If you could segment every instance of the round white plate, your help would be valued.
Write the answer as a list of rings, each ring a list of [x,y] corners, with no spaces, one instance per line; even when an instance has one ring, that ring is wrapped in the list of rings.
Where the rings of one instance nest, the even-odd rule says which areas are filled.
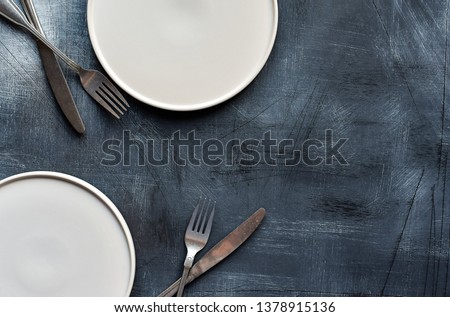
[[[135,254],[133,242],[128,228],[121,214],[110,200],[98,190],[89,184],[77,178],[63,174],[51,172],[33,172],[15,175],[0,182],[0,296],[129,296],[133,284],[135,268]]]
[[[201,109],[218,104],[234,96],[247,86],[257,75],[267,61],[275,40],[278,21],[278,13],[277,0],[89,0],[87,18],[90,37],[96,54],[105,70],[118,85],[135,98],[150,105],[169,110],[184,111]]]

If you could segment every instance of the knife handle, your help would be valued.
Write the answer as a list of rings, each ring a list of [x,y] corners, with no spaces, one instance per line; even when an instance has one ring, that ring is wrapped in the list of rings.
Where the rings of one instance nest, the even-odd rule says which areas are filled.
[[[174,296],[177,292],[178,289],[181,282],[181,278],[180,278],[171,285],[164,291],[160,294],[159,293],[158,297],[170,297]],[[187,281],[186,284],[188,283]]]
[[[160,294],[159,293],[158,297],[170,297],[174,296],[177,292],[180,284],[181,282],[181,278],[180,278],[176,281]],[[194,274],[189,274],[189,275],[186,280],[186,285],[193,281],[195,279],[193,275]]]

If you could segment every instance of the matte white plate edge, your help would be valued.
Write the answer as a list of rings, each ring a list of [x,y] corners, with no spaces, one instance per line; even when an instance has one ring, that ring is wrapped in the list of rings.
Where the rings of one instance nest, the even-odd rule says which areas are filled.
[[[14,175],[8,177],[0,180],[0,187],[16,181],[34,178],[47,178],[65,181],[71,184],[78,186],[92,194],[104,203],[112,213],[120,225],[122,229],[127,242],[130,258],[130,264],[131,272],[129,272],[130,276],[128,287],[124,296],[130,296],[134,282],[135,276],[136,262],[135,249],[133,240],[128,226],[125,220],[119,210],[109,198],[99,190],[92,185],[76,177],[70,175],[57,172],[43,171],[35,171],[33,172],[27,172]]]
[[[148,105],[167,110],[184,112],[204,109],[215,106],[230,99],[238,94],[246,88],[258,75],[264,67],[273,49],[277,35],[279,14],[278,5],[278,0],[272,0],[273,10],[273,27],[270,41],[263,58],[261,62],[254,72],[250,73],[246,80],[243,82],[233,90],[217,99],[206,102],[193,105],[174,105],[161,102],[142,95],[133,90],[128,84],[124,82],[116,75],[114,71],[109,65],[104,57],[100,48],[94,32],[89,31],[89,35],[94,51],[102,66],[111,78],[115,82],[125,91],[134,98]],[[94,0],[88,0],[87,9],[87,20],[88,30],[93,30],[93,15],[92,11]]]

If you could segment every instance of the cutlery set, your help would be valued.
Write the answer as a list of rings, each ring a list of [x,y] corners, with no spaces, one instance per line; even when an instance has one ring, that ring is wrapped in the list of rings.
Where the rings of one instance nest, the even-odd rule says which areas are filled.
[[[86,92],[104,108],[116,118],[120,118],[129,107],[129,105],[126,100],[118,90],[105,75],[95,70],[84,69],[46,39],[41,28],[33,5],[32,0],[21,0],[25,10],[26,14],[11,0],[0,0],[0,14],[7,19],[15,24],[24,28],[34,35],[39,41],[38,46],[49,81],[56,98],[63,112],[76,131],[84,134],[85,128],[58,63],[53,53],[69,66],[72,70],[78,74],[82,85]]]
[[[38,48],[47,77],[56,99],[61,109],[70,123],[77,132],[81,134],[85,132],[85,127],[79,113],[74,101],[70,90],[68,86],[57,59],[53,52],[46,46],[40,42],[38,42]],[[44,32],[41,26],[34,7],[32,0],[21,0],[21,2],[28,20],[34,25],[36,29],[44,35]]]
[[[212,248],[197,262],[193,266],[189,272],[186,280],[186,284],[191,282],[203,274],[223,260],[247,240],[258,227],[264,218],[265,216],[265,209],[261,208],[230,233]],[[176,294],[181,282],[181,277],[160,294],[157,296],[162,297],[170,297]]]
[[[186,230],[185,237],[185,243],[187,251],[182,277],[175,282],[162,292],[158,297],[170,297],[177,294],[177,297],[181,297],[183,293],[185,285],[191,282],[227,257],[252,235],[257,228],[265,216],[265,210],[261,208],[218,243],[210,250],[193,266],[194,259],[197,253],[202,250],[208,241],[212,226],[215,210],[215,203],[210,200],[200,198],[194,210]]]

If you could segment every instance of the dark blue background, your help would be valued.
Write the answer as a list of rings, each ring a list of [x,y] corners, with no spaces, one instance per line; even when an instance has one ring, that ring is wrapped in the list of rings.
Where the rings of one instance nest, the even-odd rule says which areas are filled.
[[[186,296],[332,296],[336,295],[393,296],[449,296],[450,209],[448,191],[449,107],[448,92],[448,1],[281,0],[279,4],[279,29],[276,43],[268,63],[253,83],[235,98],[209,110],[190,113],[177,113],[162,111],[143,104],[126,95],[131,105],[129,113],[119,121],[106,113],[82,89],[75,74],[64,68],[87,130],[81,138],[73,132],[56,104],[45,77],[34,40],[27,34],[1,19],[0,24],[0,178],[27,171],[48,170],[67,173],[87,181],[106,193],[122,212],[134,237],[137,259],[136,278],[132,296],[155,296],[180,276],[185,253],[183,239],[185,227],[199,196],[205,195],[217,200],[217,213],[208,249],[260,207],[267,208],[267,217],[252,238],[224,262],[186,288]],[[335,138],[349,138],[341,150],[349,165],[290,166],[261,164],[252,167],[239,165],[237,160],[230,166],[179,166],[172,162],[164,167],[138,166],[138,152],[132,151],[131,166],[104,166],[103,142],[112,138],[121,139],[125,130],[138,140],[170,138],[177,130],[183,135],[193,130],[201,140],[217,138],[226,143],[232,139],[260,139],[268,130],[276,140],[293,139],[298,150],[306,139],[323,140],[326,129],[332,129]],[[60,0],[36,0],[36,7],[48,37],[70,56],[84,66],[101,69],[90,42],[86,22],[86,1]]]

